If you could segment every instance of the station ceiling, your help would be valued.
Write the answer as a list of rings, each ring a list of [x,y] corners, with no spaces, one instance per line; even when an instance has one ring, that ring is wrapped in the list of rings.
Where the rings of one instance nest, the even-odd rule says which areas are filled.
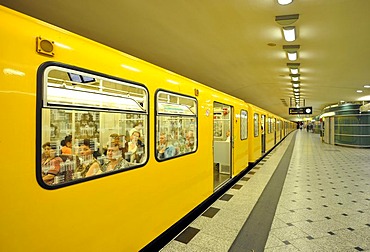
[[[363,87],[370,84],[370,0],[295,0],[289,5],[279,5],[276,0],[110,0],[105,1],[95,0],[87,1],[65,0],[37,0],[33,1],[15,0],[0,0],[0,4],[45,21],[127,53],[242,99],[288,119],[296,121],[307,116],[288,115],[289,107],[296,106],[293,93],[290,73],[287,63],[299,63],[300,85],[300,106],[313,106],[313,116],[319,115],[324,107],[344,101],[370,100],[370,88]],[[282,30],[283,25],[276,22],[276,16],[299,14],[298,20],[287,26],[296,26],[296,41],[286,42],[283,37]],[[283,45],[299,45],[297,61],[288,61]]]

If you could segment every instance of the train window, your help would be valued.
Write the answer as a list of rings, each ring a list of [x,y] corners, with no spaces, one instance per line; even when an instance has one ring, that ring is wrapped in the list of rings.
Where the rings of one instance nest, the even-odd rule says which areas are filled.
[[[146,89],[140,85],[78,70],[57,66],[47,66],[44,70],[42,82],[43,93],[42,97],[41,120],[40,134],[41,138],[38,174],[39,178],[44,184],[55,187],[59,187],[79,181],[83,181],[88,177],[97,177],[139,167],[146,163],[148,139],[147,135],[148,121],[148,94]],[[81,81],[76,81],[78,75]]]
[[[254,135],[256,138],[259,134],[259,114],[255,113],[254,116]]]
[[[191,153],[196,151],[198,139],[197,134],[197,101],[193,98],[163,91],[158,91],[156,97],[156,148],[155,148],[157,160],[163,160]]]
[[[273,119],[269,117],[268,120],[268,133],[272,133],[273,132],[273,128],[271,127],[273,127],[272,122]]]
[[[241,122],[240,131],[241,129],[240,137],[241,135],[241,140],[243,140],[247,139],[248,135],[248,112],[244,110],[241,110]]]

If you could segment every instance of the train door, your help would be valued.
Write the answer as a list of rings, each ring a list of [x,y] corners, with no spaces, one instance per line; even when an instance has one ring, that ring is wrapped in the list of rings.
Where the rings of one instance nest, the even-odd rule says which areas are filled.
[[[214,189],[216,190],[219,186],[223,184],[231,178],[232,174],[232,150],[234,141],[233,138],[233,129],[232,125],[233,111],[233,107],[220,103],[214,102],[214,126],[213,130],[214,134],[213,145],[214,169]]]
[[[267,116],[263,115],[261,117],[261,153],[264,154],[266,150],[266,138],[265,131],[266,121],[266,117]]]

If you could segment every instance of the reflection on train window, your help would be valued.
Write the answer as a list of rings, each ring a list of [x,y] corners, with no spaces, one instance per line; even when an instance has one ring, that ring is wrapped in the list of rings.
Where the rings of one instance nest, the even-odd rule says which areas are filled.
[[[163,160],[190,153],[195,152],[197,148],[198,137],[197,136],[197,103],[195,99],[188,97],[163,91],[158,91],[156,97],[156,148],[155,148],[157,160]]]
[[[50,66],[45,69],[43,80],[43,100],[41,118],[41,159],[39,171],[44,183],[52,186],[59,185],[97,175],[130,169],[141,166],[147,159],[148,94],[146,89],[139,85],[82,72],[57,66]]]
[[[256,138],[259,134],[259,114],[255,113],[254,116],[254,135]]]
[[[244,110],[241,110],[241,127],[240,125],[241,132],[240,137],[241,135],[241,140],[243,140],[247,139],[248,133],[248,112]]]

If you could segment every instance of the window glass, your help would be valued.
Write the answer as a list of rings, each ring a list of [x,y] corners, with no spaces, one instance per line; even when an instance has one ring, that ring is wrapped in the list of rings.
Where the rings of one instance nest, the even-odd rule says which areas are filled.
[[[247,111],[243,110],[241,110],[241,140],[243,140],[247,139],[248,133],[248,115]]]
[[[148,119],[147,108],[147,90],[141,86],[79,71],[55,66],[50,66],[45,69],[43,84],[43,102],[41,118],[41,159],[40,172],[44,183],[53,186],[84,179],[88,177],[130,169],[137,167],[146,162],[147,158],[147,123]],[[80,76],[80,81],[76,82],[76,76]]]
[[[156,156],[158,160],[162,160],[194,152],[196,151],[198,139],[197,136],[197,104],[195,99],[163,91],[158,91],[156,98],[156,106],[157,110],[156,119]]]
[[[259,114],[255,113],[254,116],[254,135],[256,138],[259,134]]]

